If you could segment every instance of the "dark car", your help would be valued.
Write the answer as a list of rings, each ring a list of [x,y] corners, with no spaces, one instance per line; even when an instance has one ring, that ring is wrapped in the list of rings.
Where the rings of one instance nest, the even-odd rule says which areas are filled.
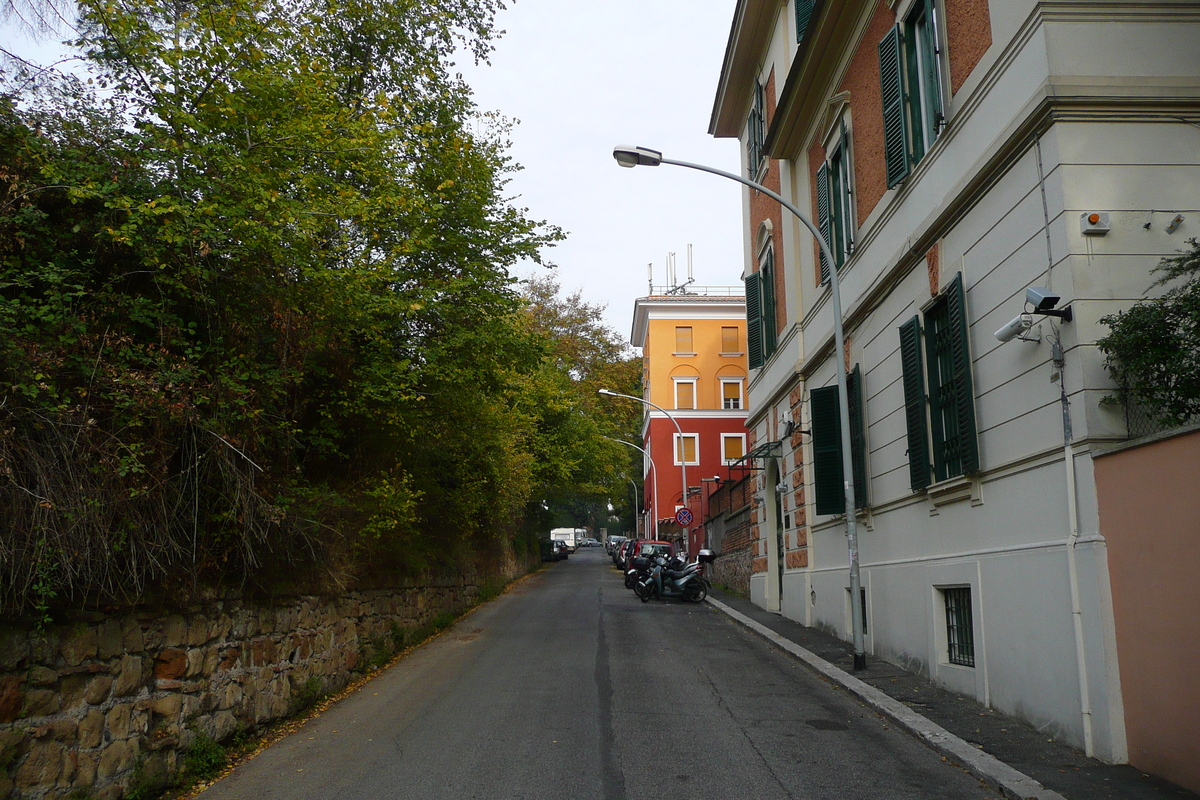
[[[568,559],[570,554],[570,547],[566,542],[555,540],[553,542],[554,547],[559,559],[562,560]]]
[[[560,560],[555,543],[549,540],[540,540],[541,561],[546,562],[554,562]]]

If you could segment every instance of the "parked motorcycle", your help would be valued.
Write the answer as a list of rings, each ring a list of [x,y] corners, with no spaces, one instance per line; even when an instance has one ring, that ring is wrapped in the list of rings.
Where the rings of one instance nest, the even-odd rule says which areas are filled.
[[[701,602],[708,596],[709,584],[704,574],[705,566],[713,560],[714,554],[708,550],[702,550],[695,562],[684,564],[679,560],[670,560],[661,556],[654,558],[648,574],[636,582],[635,591],[644,604],[654,597],[669,598],[680,598],[688,602]]]

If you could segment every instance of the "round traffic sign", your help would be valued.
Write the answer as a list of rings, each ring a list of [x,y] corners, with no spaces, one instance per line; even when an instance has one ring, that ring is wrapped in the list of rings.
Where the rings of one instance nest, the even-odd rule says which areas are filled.
[[[686,526],[691,524],[693,520],[693,513],[687,508],[680,508],[676,513],[676,521],[682,526]]]

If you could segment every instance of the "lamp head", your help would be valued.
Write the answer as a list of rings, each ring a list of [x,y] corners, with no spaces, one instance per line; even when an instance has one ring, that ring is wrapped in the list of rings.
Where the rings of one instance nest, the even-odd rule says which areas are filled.
[[[662,152],[647,148],[624,145],[617,145],[613,151],[613,156],[620,166],[630,168],[637,166],[657,166],[661,164]]]
[[[612,396],[613,394],[611,391],[603,388],[597,389],[597,394],[603,396]]]

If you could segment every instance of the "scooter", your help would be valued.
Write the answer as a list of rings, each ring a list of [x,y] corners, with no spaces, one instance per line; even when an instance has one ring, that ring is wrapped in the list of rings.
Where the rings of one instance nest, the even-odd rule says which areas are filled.
[[[635,591],[642,602],[648,602],[652,597],[671,598],[677,597],[689,602],[701,602],[707,597],[709,586],[708,580],[704,575],[704,566],[713,560],[714,555],[712,551],[702,550],[696,561],[689,564],[669,563],[665,557],[654,558],[650,573],[637,582]]]

